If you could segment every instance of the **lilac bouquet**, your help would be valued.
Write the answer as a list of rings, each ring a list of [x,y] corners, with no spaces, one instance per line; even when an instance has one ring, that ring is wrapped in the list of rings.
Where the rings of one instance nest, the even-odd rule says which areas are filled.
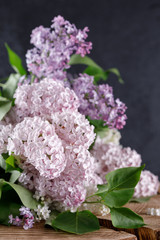
[[[0,103],[0,219],[1,224],[23,225],[24,229],[31,228],[35,222],[46,219],[46,223],[54,228],[73,233],[81,234],[99,229],[98,215],[104,215],[111,213],[112,222],[115,227],[126,228],[137,228],[144,225],[143,219],[129,209],[122,206],[132,200],[141,197],[145,198],[156,194],[159,186],[158,178],[148,171],[142,171],[145,166],[141,166],[141,157],[136,151],[129,148],[123,148],[119,142],[121,136],[119,130],[123,128],[126,123],[126,105],[119,99],[114,98],[112,87],[105,83],[101,85],[101,81],[106,82],[110,73],[115,74],[121,84],[123,81],[118,70],[114,68],[109,69],[105,71],[85,54],[89,54],[93,44],[86,41],[88,30],[87,26],[82,30],[77,29],[75,25],[60,16],[54,18],[50,28],[39,27],[33,30],[31,36],[31,43],[35,46],[26,52],[26,60],[28,72],[23,68],[21,60],[6,43],[10,63],[16,73],[12,73],[5,81],[1,80]],[[87,66],[82,74],[74,76],[68,71],[74,64],[82,64]]]

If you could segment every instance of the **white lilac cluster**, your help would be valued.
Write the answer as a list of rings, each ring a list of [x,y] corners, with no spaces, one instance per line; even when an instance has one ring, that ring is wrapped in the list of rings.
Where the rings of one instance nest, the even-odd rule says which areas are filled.
[[[19,181],[22,185],[45,199],[50,198],[56,209],[61,210],[71,209],[73,211],[79,207],[85,199],[88,191],[96,191],[96,185],[103,182],[94,172],[94,159],[88,150],[95,138],[94,127],[90,125],[87,119],[81,114],[78,111],[79,102],[74,92],[68,88],[65,88],[61,82],[45,79],[40,82],[29,85],[23,85],[18,88],[15,93],[15,106],[5,119],[6,123],[5,128],[7,127],[11,130],[4,136],[4,140],[1,142],[0,149],[5,149],[19,160],[19,166],[24,170],[19,179]],[[15,114],[17,118],[13,119],[13,113]],[[7,122],[12,122],[13,124],[7,125]],[[3,130],[1,134],[5,134]]]
[[[111,171],[121,168],[128,167],[138,167],[140,166],[142,161],[140,156],[135,150],[131,150],[130,146],[126,148],[122,147],[119,142],[120,136],[117,132],[117,130],[107,130],[107,131],[103,136],[105,138],[101,138],[98,136],[92,149],[91,152],[95,159],[96,167],[95,173],[96,172],[102,178],[103,182],[106,182],[105,175]],[[134,194],[135,197],[142,197],[151,196],[157,194],[159,186],[159,184],[158,177],[148,171],[142,171],[140,180],[135,189],[135,193]],[[108,134],[108,140],[106,136],[107,132]],[[102,137],[102,132],[100,134]]]
[[[64,81],[66,77],[66,72],[62,70],[69,68],[69,62],[70,58],[73,53],[80,54],[82,57],[89,53],[93,43],[85,41],[87,37],[88,28],[86,26],[83,30],[77,29],[75,25],[70,23],[70,22],[65,20],[62,16],[58,16],[53,19],[52,24],[50,28],[46,28],[42,26],[36,28],[32,31],[31,38],[31,42],[35,47],[27,51],[26,58],[27,64],[29,72],[31,72],[40,79],[46,77],[55,77],[59,79]]]
[[[43,219],[45,220],[49,218],[50,216],[51,209],[50,211],[49,208],[47,201],[44,205],[40,205],[40,203],[37,208],[37,209],[34,210],[36,214],[36,220],[39,221]]]

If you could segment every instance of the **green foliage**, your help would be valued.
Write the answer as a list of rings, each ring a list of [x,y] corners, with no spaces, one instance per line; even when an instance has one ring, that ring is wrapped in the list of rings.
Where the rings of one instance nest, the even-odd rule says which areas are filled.
[[[103,130],[104,129],[109,127],[107,125],[103,125],[106,123],[102,120],[98,120],[94,119],[96,120],[89,118],[91,117],[87,117],[87,118],[91,125],[93,125],[95,127],[94,132],[96,133]]]
[[[10,74],[9,78],[8,79],[2,87],[2,96],[10,100],[14,99],[13,98],[13,96],[17,87],[18,79],[19,81],[20,75],[18,74]]]
[[[117,76],[119,83],[124,84],[124,82],[118,69],[116,68],[111,68],[105,71],[108,76],[111,72],[112,73]]]
[[[134,189],[140,178],[140,176],[141,172],[144,167],[144,166],[140,167],[133,167],[117,169],[117,170],[111,172],[106,175],[107,184],[99,185],[98,186],[98,190],[96,193],[96,195],[100,196],[105,204],[110,207],[120,207],[127,203],[132,197],[134,193]]]
[[[5,83],[0,85],[2,88],[2,90],[0,96],[0,120],[2,120],[4,116],[8,113],[12,106],[13,102],[13,96],[15,91],[17,87],[18,80],[20,76],[19,74],[11,74],[8,79]]]
[[[7,113],[7,111],[8,113],[11,108],[12,104],[12,102],[8,100],[4,101],[1,101],[0,99],[0,122],[2,120]]]
[[[11,74],[8,78],[2,79],[2,81],[0,81],[1,82],[5,81],[5,83],[0,83],[0,88],[1,86],[2,90],[0,90],[0,122],[9,111],[14,103],[14,101],[13,96],[17,87],[18,79],[19,81],[20,76],[25,75],[26,75],[26,70],[23,68],[21,59],[20,58],[6,43],[5,45],[8,53],[9,61],[12,67],[16,72],[15,74]]]
[[[19,215],[19,209],[21,206],[22,205],[16,193],[11,188],[7,188],[4,185],[3,189],[3,193],[2,196],[0,200],[0,223],[2,224],[9,225],[8,220],[9,222],[9,215],[12,214],[13,216],[14,217]]]
[[[12,50],[11,49],[8,45],[9,44],[5,43],[5,46],[7,50],[10,64],[14,70],[22,76],[22,75],[26,75],[26,70],[23,68],[22,61],[18,55]]]
[[[0,200],[0,223],[5,225],[9,225],[8,220],[9,222],[9,215],[11,214],[15,217],[19,215],[19,209],[21,206],[21,204],[20,204],[6,200],[4,201]]]
[[[4,161],[6,162],[6,166],[5,169],[6,173],[9,172],[14,171],[12,170],[16,170],[20,172],[23,171],[17,166],[16,161],[16,160],[13,155],[11,155]]]
[[[77,212],[73,213],[69,212],[69,211],[61,213],[52,221],[52,226],[64,231],[77,234],[83,234],[89,232],[96,231],[94,230],[99,230],[100,226],[99,227],[99,222],[96,216],[89,211],[86,210],[86,211]]]
[[[142,217],[130,210],[130,209],[122,207],[123,208],[111,208],[111,218],[113,226],[119,228],[124,228],[128,229],[135,228],[139,228],[145,225]]]
[[[32,193],[28,190],[25,188],[21,186],[20,185],[5,181],[6,180],[0,179],[1,186],[1,190],[3,193],[3,188],[6,184],[7,185],[16,192],[21,201],[23,205],[31,209],[35,209],[37,208],[37,204],[38,204],[36,200],[32,197]]]
[[[56,230],[58,229],[52,225],[53,220],[57,219],[55,218],[61,213],[59,211],[55,210],[54,210],[50,213],[50,217],[46,220],[45,225],[48,225],[52,227]]]
[[[15,183],[17,181],[21,174],[21,172],[16,170],[12,170],[11,173],[9,181],[11,183]]]
[[[143,203],[149,201],[151,197],[146,197],[134,198],[134,197],[130,199],[130,202],[141,203]]]
[[[106,175],[106,179],[108,183],[108,191],[112,191],[116,189],[123,189],[130,188],[134,188],[138,182],[140,178],[141,171],[144,169],[144,165],[140,167],[131,167],[118,169],[109,173]]]
[[[98,84],[99,80],[101,80],[101,79],[106,81],[108,78],[110,73],[111,73],[117,76],[118,80],[120,83],[124,83],[124,82],[120,74],[119,70],[115,68],[111,68],[105,71],[96,63],[90,58],[88,56],[82,57],[79,55],[75,55],[77,54],[73,55],[72,54],[69,64],[72,65],[81,64],[89,66],[84,70],[84,73],[87,73],[89,75],[94,76],[94,83],[95,85]]]
[[[92,59],[87,56],[83,57],[80,56],[82,55],[80,55],[75,54],[71,56],[69,64],[71,65],[82,64],[86,65],[100,69],[102,69],[99,65],[95,63]]]

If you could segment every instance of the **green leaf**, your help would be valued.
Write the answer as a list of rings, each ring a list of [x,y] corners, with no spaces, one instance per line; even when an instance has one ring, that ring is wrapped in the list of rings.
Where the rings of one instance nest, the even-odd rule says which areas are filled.
[[[19,56],[12,50],[11,49],[8,45],[9,44],[5,43],[5,47],[6,47],[8,53],[9,61],[12,67],[15,71],[21,75],[26,75],[26,71],[23,67],[22,62]]]
[[[13,170],[11,173],[11,175],[9,181],[11,183],[15,183],[20,176],[21,174],[21,172],[16,170]]]
[[[14,158],[15,157],[11,155],[5,160],[6,164],[5,172],[7,173],[8,172],[12,172],[14,170],[18,170],[16,171],[22,172],[22,169],[19,168],[15,162],[17,160]]]
[[[72,65],[79,64],[83,64],[88,66],[84,71],[84,73],[87,73],[89,75],[94,76],[94,84],[96,85],[100,79],[105,80],[107,80],[110,73],[112,73],[117,76],[118,80],[120,83],[124,83],[124,82],[122,78],[118,69],[116,68],[111,68],[107,70],[106,71],[102,68],[90,58],[88,56],[82,57],[80,56],[82,55],[78,55],[74,54],[76,55],[72,55],[69,64]]]
[[[85,73],[89,75],[94,76],[94,84],[96,85],[100,79],[107,80],[108,76],[108,74],[106,74],[106,73],[103,69],[91,66],[87,67],[84,71],[84,73]]]
[[[6,166],[5,160],[1,154],[0,156],[0,167],[5,170]]]
[[[0,102],[8,102],[9,100],[7,98],[0,96]]]
[[[91,125],[92,125],[96,128],[94,129],[95,133],[96,133],[100,131],[105,128],[109,128],[108,127],[107,125],[103,125],[106,123],[102,120],[91,119],[90,117],[87,117],[87,118]]]
[[[31,209],[36,209],[38,204],[38,203],[33,197],[31,192],[25,188],[17,184],[11,183],[3,180],[3,184],[7,184],[8,185],[13,189],[15,190],[20,199],[24,206],[25,206]]]
[[[83,234],[85,233],[94,231],[99,230],[100,226],[99,227],[99,222],[96,216],[94,215],[89,211],[84,211],[72,213],[68,211],[66,212],[60,213],[52,223],[52,226],[64,231],[77,234]]]
[[[14,168],[15,168],[15,161],[14,156],[10,155],[6,160],[6,163]]]
[[[130,188],[132,189],[126,189],[114,190],[110,192],[108,192],[101,194],[100,195],[104,202],[104,204],[110,207],[120,207],[126,204],[132,197],[134,193],[134,188]]]
[[[19,215],[19,209],[21,206],[21,204],[11,202],[7,201],[0,201],[0,223],[5,225],[9,225],[8,220],[9,222],[9,215],[11,215],[12,213],[13,217],[15,217]]]
[[[8,100],[9,101],[0,101],[0,122],[4,117],[7,113],[8,113],[11,108],[12,104],[12,102]]]
[[[101,197],[104,204],[110,207],[118,207],[122,206],[128,202],[132,197],[134,193],[134,188],[138,182],[139,181],[141,172],[144,167],[144,166],[138,168],[134,167],[124,168],[118,169],[107,174],[106,176],[107,184],[105,185],[98,185],[98,190],[95,194]]]
[[[130,210],[131,209],[126,208],[122,207],[124,208],[111,208],[111,218],[113,226],[119,228],[125,228],[130,229],[135,228],[139,228],[145,225],[142,217]]]
[[[134,197],[130,199],[130,202],[141,203],[149,201],[151,197],[147,197],[135,198]]]
[[[17,87],[18,81],[20,77],[20,75],[18,74],[11,74],[8,79],[6,83],[4,84],[3,85],[2,96],[8,99],[12,100],[14,94]]]
[[[9,225],[8,220],[9,222],[9,215],[12,214],[13,216],[14,217],[19,215],[19,209],[21,206],[22,205],[16,193],[12,189],[8,189],[8,191],[5,186],[3,188],[2,198],[0,200],[0,223],[2,224]],[[5,191],[6,189],[7,191]]]
[[[138,182],[140,178],[141,171],[143,170],[145,165],[140,166],[142,167],[130,167],[118,169],[109,173],[106,175],[106,179],[108,183],[109,186],[108,190],[111,191],[115,189],[119,189],[134,188]]]
[[[2,190],[3,184],[3,180],[1,178],[0,181],[0,198],[1,200]]]
[[[102,69],[103,72],[103,69],[90,58],[88,56],[82,57],[80,56],[82,55],[77,55],[75,54],[71,56],[69,64],[71,65],[82,64],[94,67],[95,68]]]
[[[122,84],[124,84],[124,82],[118,69],[116,68],[111,68],[107,70],[106,69],[105,73],[108,74],[112,73],[116,75],[118,79],[118,81]]]
[[[50,213],[50,217],[46,220],[45,225],[53,226],[52,225],[53,220],[55,220],[58,215],[59,213],[60,215],[60,212],[56,210],[55,210]]]

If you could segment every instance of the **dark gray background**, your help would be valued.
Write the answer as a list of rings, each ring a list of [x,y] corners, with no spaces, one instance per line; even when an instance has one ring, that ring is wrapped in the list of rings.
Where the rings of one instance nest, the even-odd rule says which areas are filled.
[[[0,0],[0,77],[4,77],[8,75],[11,70],[8,64],[7,55],[4,48],[4,42],[6,42],[25,60],[25,54],[27,49],[31,47],[29,43],[31,30],[37,26],[42,25],[48,27],[54,16],[60,14],[80,28],[87,26],[90,28],[89,38],[93,43],[93,49],[90,56],[100,65],[105,69],[112,67],[117,67],[120,71],[125,81],[125,85],[120,85],[116,80],[114,76],[110,78],[109,82],[114,88],[115,97],[118,97],[127,104],[128,108],[127,113],[128,117],[127,124],[122,132],[123,137],[121,142],[125,146],[130,146],[135,149],[141,154],[147,169],[149,169],[160,176],[160,113],[160,16],[160,1],[156,0],[101,0],[97,1],[91,0],[25,0]]]

